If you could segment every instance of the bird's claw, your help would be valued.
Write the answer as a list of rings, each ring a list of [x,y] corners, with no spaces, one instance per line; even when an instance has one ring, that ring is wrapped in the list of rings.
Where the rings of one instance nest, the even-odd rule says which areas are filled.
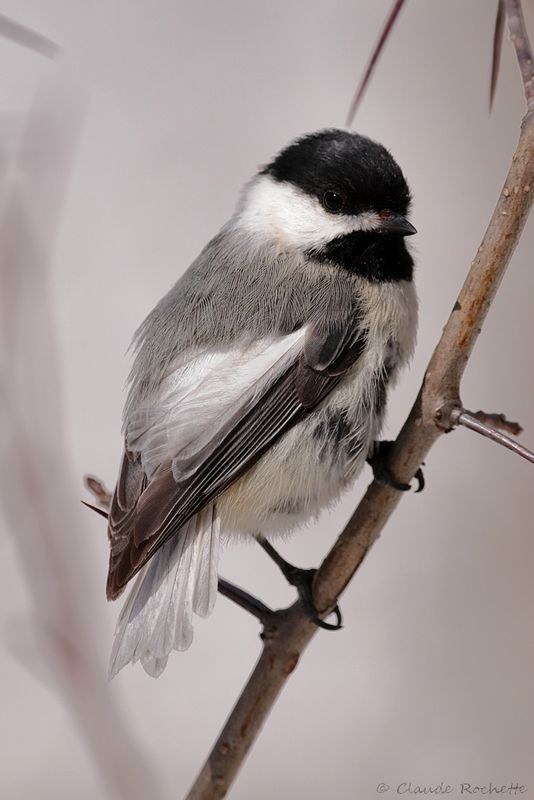
[[[334,613],[336,617],[336,623],[329,623],[320,618],[313,601],[313,580],[317,570],[297,567],[286,561],[267,540],[262,538],[258,542],[272,560],[277,564],[289,584],[296,588],[302,608],[308,619],[320,628],[327,630],[338,630],[342,628],[342,617],[340,609],[337,603],[330,613]]]
[[[425,487],[425,480],[423,471],[421,467],[419,467],[416,472],[414,476],[418,483],[418,487],[415,491],[415,493],[422,492]],[[423,464],[424,467],[424,461]]]
[[[398,481],[393,475],[387,464],[387,457],[394,443],[392,441],[384,440],[375,443],[374,449],[371,455],[366,458],[372,469],[374,478],[379,484],[401,491],[409,491],[411,488],[411,484]],[[415,493],[421,492],[425,486],[425,481],[422,469],[419,467],[414,476],[418,483]]]
[[[319,627],[326,630],[338,630],[342,628],[342,616],[338,603],[332,611],[336,616],[336,623],[328,623],[319,616],[313,601],[313,593],[312,589],[314,576],[317,570],[315,569],[305,569],[296,567],[292,566],[285,573],[288,582],[296,588],[303,609],[309,620]]]

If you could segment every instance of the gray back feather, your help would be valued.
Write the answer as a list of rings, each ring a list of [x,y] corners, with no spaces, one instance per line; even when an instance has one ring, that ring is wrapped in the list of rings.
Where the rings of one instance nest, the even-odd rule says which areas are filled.
[[[310,320],[329,330],[343,321],[354,320],[358,304],[356,285],[349,274],[331,265],[318,263],[296,250],[290,250],[273,241],[256,241],[232,218],[208,244],[184,274],[149,314],[137,331],[134,340],[135,358],[130,376],[130,390],[125,411],[125,421],[130,410],[139,406],[156,392],[163,377],[188,354],[217,349],[224,350],[234,344],[243,345],[269,335],[287,334]]]

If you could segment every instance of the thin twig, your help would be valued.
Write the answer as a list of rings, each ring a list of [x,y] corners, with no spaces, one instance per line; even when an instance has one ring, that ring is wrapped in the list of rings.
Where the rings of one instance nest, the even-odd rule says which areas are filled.
[[[109,514],[105,510],[101,508],[86,502],[82,500],[81,503],[85,506],[101,516],[107,520],[109,519]]]
[[[17,22],[0,13],[0,36],[34,51],[48,58],[53,59],[57,58],[61,53],[61,48],[55,43],[41,34]]]
[[[498,0],[498,4],[494,31],[492,55],[492,64],[490,86],[489,108],[491,112],[493,106],[499,71],[503,37],[504,33],[505,14],[503,0]]]
[[[516,54],[520,69],[526,98],[528,111],[534,111],[534,72],[533,55],[526,28],[520,0],[503,0],[507,17],[511,40],[516,50]]]
[[[482,435],[516,453],[533,464],[534,462],[534,452],[523,446],[502,432],[482,422],[477,416],[466,410],[462,409],[459,409],[451,414],[451,419],[456,420],[456,424],[461,425]]]
[[[351,126],[358,108],[379,58],[399,14],[404,4],[405,0],[395,0],[391,10],[387,18],[378,40],[375,46],[363,76],[353,98],[347,117],[346,124],[347,128]]]
[[[422,463],[431,447],[444,431],[452,428],[451,412],[461,406],[459,395],[460,381],[481,328],[518,241],[532,204],[534,180],[534,114],[528,113],[523,122],[520,138],[507,178],[483,240],[426,371],[420,392],[391,453],[390,465],[398,480],[408,482]],[[224,797],[285,683],[317,629],[306,617],[298,603],[286,610],[276,612],[273,622],[265,633],[263,650],[256,666],[198,777],[187,796],[187,800],[217,800]],[[401,493],[373,482],[340,536],[316,573],[314,584],[314,602],[320,612],[325,613],[333,607],[401,499]],[[524,85],[528,103],[530,86]],[[522,36],[526,40],[526,32],[523,27]]]
[[[109,509],[111,502],[112,494],[100,479],[91,475],[84,475],[83,480],[85,486],[93,495],[100,505],[104,508]]]
[[[503,413],[490,413],[480,410],[476,412],[467,412],[470,414],[476,419],[486,425],[514,436],[519,436],[523,431],[522,426],[517,422],[509,420],[507,418]]]

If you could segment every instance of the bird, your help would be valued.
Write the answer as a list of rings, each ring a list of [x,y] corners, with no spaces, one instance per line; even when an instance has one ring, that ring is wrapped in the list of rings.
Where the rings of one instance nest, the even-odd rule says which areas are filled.
[[[186,650],[193,640],[193,614],[204,617],[212,612],[217,594],[220,545],[237,538],[255,538],[276,558],[272,540],[298,529],[329,507],[353,484],[368,459],[376,461],[388,393],[415,350],[418,302],[413,279],[414,261],[405,239],[417,232],[409,220],[411,193],[402,171],[386,146],[351,131],[331,128],[299,136],[284,148],[244,186],[233,214],[141,324],[133,338],[134,355],[123,418],[124,451],[107,521],[110,555],[106,597],[115,600],[134,581],[118,619],[108,671],[112,677],[127,664],[139,662],[153,678],[162,674],[172,650]],[[390,477],[390,483],[400,489],[409,488]]]

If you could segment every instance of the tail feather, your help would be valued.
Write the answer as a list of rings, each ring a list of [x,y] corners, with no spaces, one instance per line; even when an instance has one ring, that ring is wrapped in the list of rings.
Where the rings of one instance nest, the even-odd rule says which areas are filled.
[[[192,518],[177,535],[163,545],[139,574],[120,614],[113,644],[109,669],[110,679],[128,663],[140,660],[146,672],[156,678],[165,668],[171,649],[186,650],[193,640],[192,613],[205,617],[212,611],[217,593],[217,573],[220,531],[220,523],[213,503]]]
[[[219,548],[220,538],[220,521],[213,503],[212,504],[200,512],[203,517],[200,534],[197,540],[199,544],[199,557],[196,563],[197,567],[197,573],[193,596],[193,611],[202,618],[211,615],[217,596]]]

